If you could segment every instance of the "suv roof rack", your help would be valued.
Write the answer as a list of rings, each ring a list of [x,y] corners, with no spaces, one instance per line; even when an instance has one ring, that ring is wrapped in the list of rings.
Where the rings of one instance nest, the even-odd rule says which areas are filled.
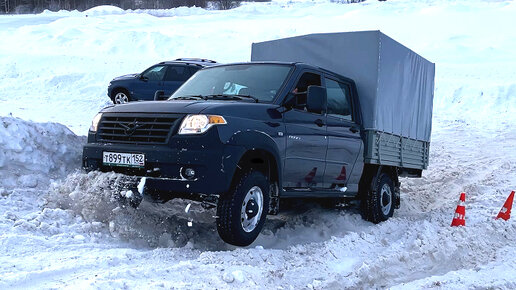
[[[213,63],[217,63],[216,61],[207,59],[195,58],[177,58],[179,59],[175,59],[175,61],[193,61],[204,62]]]

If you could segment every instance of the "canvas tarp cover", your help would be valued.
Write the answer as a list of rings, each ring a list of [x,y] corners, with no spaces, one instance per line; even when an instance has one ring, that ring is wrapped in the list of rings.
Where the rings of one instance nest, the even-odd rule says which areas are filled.
[[[364,129],[381,131],[423,141],[430,141],[434,85],[435,65],[379,31],[364,31],[362,32],[350,32],[306,35],[257,43],[253,43],[251,61],[270,61],[303,62],[329,70],[354,80],[357,86],[361,106]]]

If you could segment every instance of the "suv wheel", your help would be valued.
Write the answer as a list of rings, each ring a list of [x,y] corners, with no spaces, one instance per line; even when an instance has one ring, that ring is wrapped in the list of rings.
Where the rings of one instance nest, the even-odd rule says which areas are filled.
[[[257,238],[262,228],[269,210],[269,194],[270,186],[266,177],[261,173],[257,171],[250,171],[240,177],[238,182],[231,192],[219,198],[217,213],[217,227],[220,237],[227,243],[237,246],[248,246]]]
[[[361,209],[363,218],[374,223],[378,223],[386,220],[392,216],[395,208],[395,193],[393,183],[389,175],[382,172],[377,179],[373,178],[372,181],[373,183],[368,192],[364,194],[361,203]]]
[[[113,99],[113,103],[116,104],[121,104],[128,103],[130,100],[129,94],[123,91],[117,91],[114,95]]]

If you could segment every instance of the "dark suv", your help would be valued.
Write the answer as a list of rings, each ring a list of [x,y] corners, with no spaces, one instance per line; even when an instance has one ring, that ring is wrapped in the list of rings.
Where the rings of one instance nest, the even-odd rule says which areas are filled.
[[[150,67],[141,73],[137,74],[130,74],[118,77],[112,80],[108,87],[108,95],[115,104],[120,104],[132,101],[149,100],[153,100],[155,95],[156,91],[163,91],[162,95],[169,96],[196,72],[204,67],[216,64],[215,61],[205,59],[187,58],[182,58],[171,61],[161,62]]]

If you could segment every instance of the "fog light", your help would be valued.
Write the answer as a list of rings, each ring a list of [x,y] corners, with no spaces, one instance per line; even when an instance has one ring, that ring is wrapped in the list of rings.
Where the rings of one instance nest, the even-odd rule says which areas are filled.
[[[190,168],[184,168],[181,170],[181,174],[183,178],[188,179],[192,179],[194,178],[196,173],[194,169]]]
[[[195,170],[191,168],[187,168],[185,171],[185,176],[190,178],[195,176]]]

